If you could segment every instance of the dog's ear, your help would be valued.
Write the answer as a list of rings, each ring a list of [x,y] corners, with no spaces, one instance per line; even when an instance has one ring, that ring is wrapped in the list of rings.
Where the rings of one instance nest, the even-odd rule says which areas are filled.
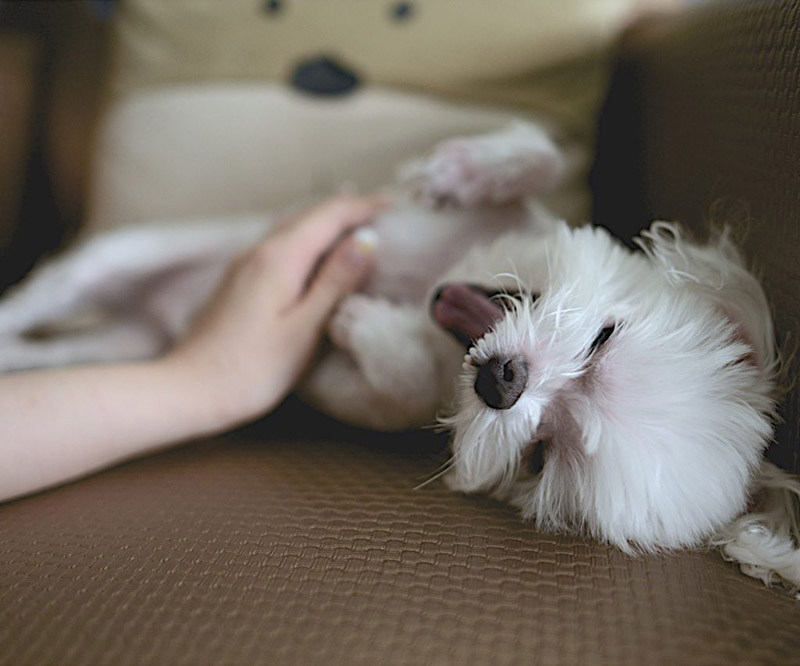
[[[635,242],[645,253],[653,265],[673,287],[695,291],[713,302],[739,329],[741,340],[753,349],[753,356],[747,358],[763,368],[772,367],[776,361],[774,333],[768,301],[760,283],[747,268],[739,251],[733,243],[729,228],[714,232],[708,243],[700,244],[686,237],[677,223],[654,222],[648,230],[643,231]]]

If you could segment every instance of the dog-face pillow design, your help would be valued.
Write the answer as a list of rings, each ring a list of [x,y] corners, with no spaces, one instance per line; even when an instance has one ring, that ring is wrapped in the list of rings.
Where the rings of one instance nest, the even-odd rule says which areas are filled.
[[[590,209],[587,181],[599,109],[605,94],[615,39],[638,11],[673,0],[576,0],[556,6],[548,0],[504,0],[500,3],[441,0],[329,0],[228,0],[224,2],[128,0],[115,4],[114,63],[109,79],[109,103],[105,108],[94,155],[86,225],[96,229],[175,218],[240,214],[292,205],[300,200],[334,194],[345,180],[369,189],[388,183],[396,166],[451,135],[485,133],[518,116],[548,125],[570,164],[557,190],[547,194],[548,206],[569,221],[586,220]]]

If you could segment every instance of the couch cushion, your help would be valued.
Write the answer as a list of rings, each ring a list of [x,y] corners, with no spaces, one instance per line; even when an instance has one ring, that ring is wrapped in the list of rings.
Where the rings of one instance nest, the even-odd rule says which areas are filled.
[[[443,440],[429,434],[383,436],[351,430],[293,408],[237,437],[207,442],[133,462],[87,480],[0,508],[0,663],[229,664],[496,664],[791,663],[800,651],[800,603],[745,576],[713,552],[685,552],[662,556],[630,557],[613,548],[580,538],[539,533],[520,521],[512,509],[487,499],[452,494],[439,482],[414,490],[438,468]]]

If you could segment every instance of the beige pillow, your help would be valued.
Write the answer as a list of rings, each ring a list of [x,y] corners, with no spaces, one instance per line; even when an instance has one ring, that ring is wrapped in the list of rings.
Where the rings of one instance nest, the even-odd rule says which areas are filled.
[[[115,58],[106,120],[100,135],[90,209],[92,226],[109,226],[146,219],[246,212],[332,193],[346,180],[368,189],[388,181],[399,162],[426,149],[440,137],[490,130],[514,116],[533,117],[549,124],[570,157],[571,174],[552,202],[557,211],[575,222],[587,219],[588,191],[585,182],[598,108],[605,90],[609,54],[613,41],[637,4],[636,0],[425,0],[414,2],[361,0],[123,0],[117,15]],[[320,55],[336,62],[360,83],[349,95],[314,97],[290,84],[301,64]]]

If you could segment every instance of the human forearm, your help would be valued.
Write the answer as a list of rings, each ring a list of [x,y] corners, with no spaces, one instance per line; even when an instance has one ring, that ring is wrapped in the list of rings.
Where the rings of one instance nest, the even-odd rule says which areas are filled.
[[[163,358],[137,363],[72,368],[0,376],[0,501],[34,492],[90,473],[126,459],[197,437],[220,432],[270,411],[290,391],[312,356],[326,321],[340,299],[356,287],[371,268],[373,245],[362,238],[341,235],[367,222],[383,205],[382,201],[344,197],[323,204],[281,229],[235,262],[216,295],[196,319],[189,333]]]
[[[9,375],[0,378],[0,501],[37,491],[87,474],[123,460],[157,450],[178,442],[225,430],[241,419],[231,407],[220,400],[213,387],[205,386],[191,373],[174,363],[160,360],[145,363],[74,368]]]

